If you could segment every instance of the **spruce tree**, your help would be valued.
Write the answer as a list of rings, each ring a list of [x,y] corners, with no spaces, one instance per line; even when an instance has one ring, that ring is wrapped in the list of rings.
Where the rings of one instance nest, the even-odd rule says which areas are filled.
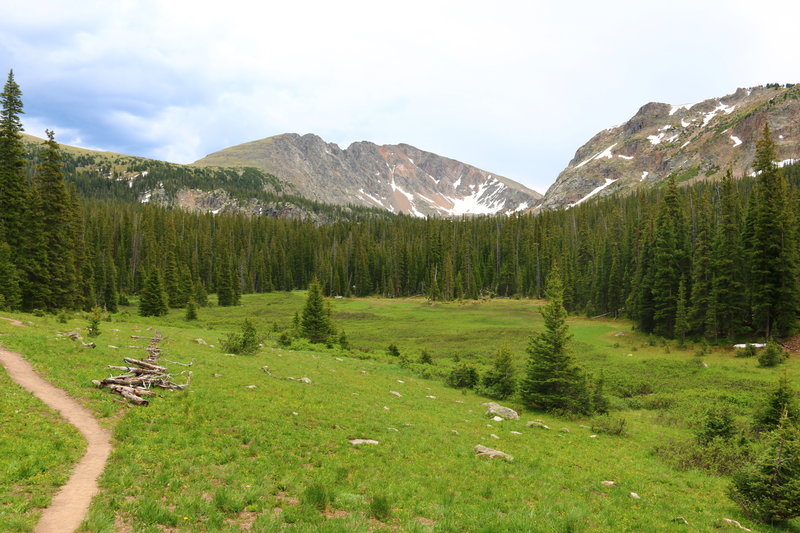
[[[797,318],[798,302],[798,267],[797,222],[793,198],[783,171],[775,165],[775,147],[767,124],[757,145],[754,168],[758,175],[753,221],[753,235],[749,242],[750,248],[752,295],[752,312],[756,329],[768,337],[772,335],[788,335],[793,329]]]
[[[588,412],[592,409],[585,400],[588,396],[585,380],[580,369],[576,365],[568,345],[571,338],[566,322],[567,314],[563,304],[563,287],[558,269],[553,269],[549,275],[547,287],[548,304],[541,310],[546,330],[531,337],[527,351],[529,355],[525,376],[520,387],[520,398],[527,408],[551,411],[580,412]]]
[[[778,383],[774,390],[765,398],[764,403],[756,410],[754,425],[756,431],[770,431],[777,428],[781,418],[785,413],[788,418],[788,421],[794,424],[800,423],[800,403],[785,372],[779,379]]]
[[[14,78],[13,71],[10,71],[0,99],[0,224],[7,243],[15,250],[21,250],[26,234],[26,228],[30,198],[30,190],[26,180],[25,170],[26,164],[21,132],[24,130],[19,115],[23,114],[22,93]],[[19,260],[16,265],[20,265]]]
[[[308,293],[306,301],[300,321],[300,327],[302,336],[314,343],[327,343],[335,332],[331,321],[329,309],[325,305],[321,287],[316,280],[312,280],[308,288]]]
[[[713,264],[712,268],[714,275],[712,291],[713,309],[716,314],[715,322],[717,331],[725,337],[731,337],[739,331],[742,323],[746,299],[746,293],[743,281],[743,257],[742,235],[740,231],[740,211],[735,191],[731,172],[728,168],[720,186],[720,210],[713,252]]]
[[[140,294],[139,313],[142,316],[162,316],[167,314],[168,310],[167,296],[164,291],[161,277],[157,270],[152,270],[147,278],[146,284]]]
[[[20,308],[21,304],[21,291],[19,281],[18,273],[13,261],[11,247],[0,239],[0,309],[5,310],[16,310]]]
[[[701,194],[696,200],[696,208],[697,212],[695,236],[692,248],[692,258],[691,295],[689,299],[691,306],[688,313],[688,319],[689,329],[694,333],[712,339],[716,333],[716,316],[713,297],[713,281],[712,234],[713,236],[711,204],[707,194]],[[682,343],[686,330],[679,334],[676,316],[676,329],[675,336],[680,337]],[[685,297],[682,292],[679,297]]]
[[[676,306],[675,329],[675,336],[679,342],[679,346],[682,347],[685,345],[685,338],[686,334],[689,329],[689,322],[687,314],[687,310],[685,294],[686,291],[684,279],[681,279],[678,291],[678,298]]]
[[[495,352],[492,369],[487,372],[483,377],[482,384],[485,389],[487,394],[491,397],[503,400],[511,397],[514,393],[516,388],[515,375],[511,350],[506,346],[502,346]]]

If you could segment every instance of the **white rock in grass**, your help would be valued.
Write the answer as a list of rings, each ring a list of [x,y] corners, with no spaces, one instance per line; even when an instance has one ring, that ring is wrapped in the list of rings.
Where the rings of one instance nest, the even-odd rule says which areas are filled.
[[[258,387],[255,385],[249,385],[244,388],[252,389],[256,389]]]
[[[518,435],[522,435],[522,433],[518,431],[510,431],[511,434]]]
[[[398,429],[393,427],[389,427],[388,429],[387,427],[387,431],[392,431],[396,432],[400,431]]]
[[[496,422],[500,422],[504,420],[502,417],[498,416],[495,416],[491,419]]]
[[[339,357],[335,357],[335,361],[336,360],[340,362],[344,361],[344,359]]]
[[[616,483],[614,481],[605,480],[600,482],[604,485],[607,486],[614,486]]]
[[[113,345],[108,345],[108,348],[113,349],[118,349],[118,347]]]
[[[402,397],[402,394],[396,391],[390,391],[389,393],[397,397]]]
[[[206,341],[205,340],[201,338],[196,338],[198,339],[194,339],[194,342],[200,345],[207,345]]]
[[[737,527],[742,530],[747,531],[751,531],[751,529],[745,527],[739,522],[735,520],[727,518],[723,518],[722,521],[725,524]]]
[[[436,399],[437,397],[433,395],[427,395],[426,398],[431,399]]]
[[[487,415],[494,415],[499,416],[505,419],[517,420],[519,417],[518,413],[512,409],[502,406],[494,402],[488,402],[483,404],[487,409]]]
[[[538,427],[544,429],[550,429],[549,426],[538,420],[533,420],[535,421],[530,421],[527,423],[527,427]]]
[[[311,384],[313,382],[307,377],[302,377],[297,380],[299,381],[307,384]]]
[[[497,439],[499,439],[501,438],[497,435],[492,433],[491,435],[490,433],[490,437]]]
[[[387,406],[383,406],[383,409],[387,411],[388,411],[391,409]]]
[[[634,492],[630,492],[629,496],[633,499],[641,499],[641,498],[638,494]]]
[[[365,444],[378,445],[379,443],[380,442],[372,439],[362,439],[358,438],[360,439],[353,439],[349,440],[350,444],[354,446],[359,446],[357,445]]]
[[[405,384],[403,383],[406,383],[402,380],[398,379],[397,381],[396,379],[397,383]]]
[[[508,461],[513,461],[514,457],[501,451],[483,446],[484,445],[476,445],[474,448],[474,453],[479,456],[485,456],[491,458],[500,458],[504,459]]]
[[[593,435],[589,435],[589,438],[597,438],[597,435],[595,434],[591,434]]]

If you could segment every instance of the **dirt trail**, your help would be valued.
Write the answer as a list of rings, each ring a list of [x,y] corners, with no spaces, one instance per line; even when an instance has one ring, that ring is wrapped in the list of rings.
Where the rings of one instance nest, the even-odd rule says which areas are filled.
[[[98,492],[97,479],[102,472],[111,450],[111,433],[101,427],[90,412],[70,397],[62,390],[55,387],[37,375],[32,367],[21,355],[6,350],[0,347],[0,362],[14,381],[32,393],[50,407],[56,410],[70,423],[75,426],[86,439],[88,444],[85,456],[77,463],[69,480],[54,497],[49,507],[45,509],[35,529],[35,533],[71,533],[76,530],[86,515],[92,498]]]

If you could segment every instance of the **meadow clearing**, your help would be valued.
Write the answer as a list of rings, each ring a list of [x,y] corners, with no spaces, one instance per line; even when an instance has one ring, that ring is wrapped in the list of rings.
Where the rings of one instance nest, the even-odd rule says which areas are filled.
[[[569,322],[576,359],[593,376],[603,371],[613,421],[625,420],[623,435],[609,433],[609,417],[563,418],[524,410],[515,400],[499,402],[520,411],[520,420],[493,421],[485,415],[487,397],[443,385],[442,377],[458,364],[472,363],[481,371],[489,368],[493,352],[504,344],[513,349],[518,375],[524,371],[526,339],[542,327],[538,302],[520,299],[435,303],[420,299],[331,299],[333,323],[348,335],[350,350],[298,343],[291,349],[277,346],[275,331],[291,326],[293,315],[304,306],[304,291],[243,296],[243,306],[200,308],[198,321],[186,321],[182,309],[160,318],[141,318],[131,306],[101,323],[94,350],[58,334],[78,330],[85,335],[87,319],[78,312],[61,324],[56,317],[12,313],[26,328],[0,321],[0,345],[23,354],[49,380],[83,402],[114,434],[114,451],[82,531],[297,531],[715,531],[728,517],[759,531],[798,531],[795,521],[775,527],[753,522],[725,495],[729,479],[697,468],[678,468],[666,450],[691,442],[708,408],[723,404],[733,407],[738,426],[745,430],[757,405],[783,373],[796,382],[799,365],[792,359],[774,369],[758,368],[755,359],[737,358],[732,349],[716,348],[701,356],[696,345],[684,349],[632,332],[629,321],[572,317]],[[31,531],[41,510],[82,452],[80,436],[0,372],[0,458],[0,531]],[[150,336],[155,329],[163,334],[161,363],[169,367],[181,383],[192,372],[191,386],[185,391],[164,391],[146,407],[125,407],[90,382],[110,375],[105,366],[122,364],[122,357],[140,357],[146,342],[130,336]],[[265,337],[263,348],[253,356],[225,355],[219,342],[247,317]],[[514,462],[477,457],[472,449],[479,443],[513,455]],[[433,365],[417,363],[423,349],[433,358]],[[393,342],[406,362],[385,352]],[[351,439],[373,439],[380,444],[351,445]],[[275,377],[308,377],[311,384]],[[527,427],[535,419],[551,428]]]

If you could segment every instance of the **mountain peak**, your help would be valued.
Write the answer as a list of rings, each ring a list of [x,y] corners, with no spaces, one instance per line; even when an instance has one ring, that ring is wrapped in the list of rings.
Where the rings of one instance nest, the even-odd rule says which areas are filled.
[[[393,212],[421,216],[446,216],[509,213],[530,209],[539,203],[541,195],[509,179],[448,158],[424,151],[407,144],[378,145],[368,141],[354,142],[344,149],[313,134],[288,133],[235,146],[213,153],[193,164],[200,166],[255,166],[293,185],[299,194],[311,199],[342,205],[352,204],[383,208]]]

